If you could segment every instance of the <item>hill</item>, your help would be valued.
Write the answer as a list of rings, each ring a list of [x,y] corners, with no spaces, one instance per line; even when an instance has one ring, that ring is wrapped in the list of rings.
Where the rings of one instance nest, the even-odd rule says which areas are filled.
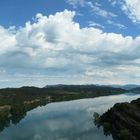
[[[140,140],[140,98],[136,100],[135,100],[130,103],[119,103],[115,104],[113,108],[110,109],[100,117],[98,121],[100,123],[97,125],[102,125],[104,129],[105,134],[107,135],[112,134],[114,140]]]

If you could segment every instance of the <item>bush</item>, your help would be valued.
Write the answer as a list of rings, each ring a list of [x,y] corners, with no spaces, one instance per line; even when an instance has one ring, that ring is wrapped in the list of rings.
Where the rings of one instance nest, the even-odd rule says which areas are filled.
[[[95,111],[93,116],[94,118],[94,124],[98,126],[99,126],[100,118],[99,120],[100,115],[96,112]]]
[[[120,132],[120,137],[122,140],[126,140],[130,139],[131,135],[128,129],[121,129]]]
[[[111,132],[111,126],[109,122],[105,122],[103,123],[104,133],[106,136],[111,134],[110,130]]]

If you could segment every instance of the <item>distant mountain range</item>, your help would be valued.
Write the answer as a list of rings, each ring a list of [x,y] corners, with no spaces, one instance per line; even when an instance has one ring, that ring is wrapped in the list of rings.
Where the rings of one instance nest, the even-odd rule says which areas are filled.
[[[54,85],[47,85],[44,87],[42,88],[61,88],[69,86],[92,86],[105,87],[110,87],[119,88],[127,90],[131,90],[136,88],[140,88],[140,85],[131,84],[125,85],[93,85],[95,84],[87,85],[67,85],[61,84],[58,84]]]
[[[131,85],[127,84],[129,85],[114,85],[111,87],[126,89],[124,90],[129,90],[140,87],[140,85],[130,84]]]

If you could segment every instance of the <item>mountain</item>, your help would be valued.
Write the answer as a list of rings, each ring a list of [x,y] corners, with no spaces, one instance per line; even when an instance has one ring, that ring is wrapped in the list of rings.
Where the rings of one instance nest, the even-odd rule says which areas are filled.
[[[105,86],[87,85],[56,85],[52,86],[48,86],[44,88],[30,87],[12,88],[10,88],[0,89],[0,105],[9,105],[17,102],[18,103],[22,103],[25,101],[31,101],[35,99],[41,99],[41,100],[47,97],[51,97],[51,99],[55,101],[64,100],[68,100],[86,98],[92,98],[102,96],[112,95],[119,94],[126,92],[126,90],[120,88],[116,88]]]
[[[78,87],[82,86],[83,87],[98,87],[102,88],[103,87],[107,87],[118,88],[126,90],[131,90],[137,88],[139,88],[140,86],[140,85],[131,84],[125,85],[93,85],[95,84],[87,85],[67,85],[61,84],[57,84],[55,85],[47,85],[44,87],[42,88],[63,88],[72,86],[75,87],[75,86]]]
[[[140,93],[140,87],[137,87],[130,90],[135,93]]]
[[[61,90],[67,92],[71,92],[80,93],[84,94],[82,93],[89,94],[87,93],[94,94],[92,93],[96,94],[98,93],[99,94],[105,94],[103,93],[109,94],[114,91],[115,93],[115,91],[120,92],[118,91],[123,92],[127,91],[126,90],[121,88],[117,88],[109,86],[92,85],[63,85],[59,84],[61,85],[53,85],[45,86],[44,89],[48,89],[48,90],[50,89],[55,90],[59,90],[57,91]]]
[[[47,85],[44,87],[42,88],[55,88],[60,87],[64,87],[66,85],[61,84],[57,84],[55,85]]]
[[[126,85],[112,85],[112,87],[125,89],[126,90],[132,90],[132,89],[140,87],[140,85],[130,84]]]

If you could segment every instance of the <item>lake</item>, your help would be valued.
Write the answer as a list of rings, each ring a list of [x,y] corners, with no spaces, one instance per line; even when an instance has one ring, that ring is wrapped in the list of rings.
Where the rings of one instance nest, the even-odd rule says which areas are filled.
[[[101,127],[99,130],[94,124],[94,120],[93,116],[94,112],[98,112],[100,114],[104,113],[106,111],[116,103],[120,102],[124,102],[128,101],[129,102],[140,97],[140,95],[131,93],[127,93],[129,94],[124,94],[111,96],[107,96],[90,99],[84,99],[71,101],[61,102],[52,103],[45,105],[47,106],[40,107],[28,112],[24,119],[23,119],[17,124],[16,125],[12,124],[8,127],[3,130],[0,134],[0,140],[93,140],[112,140],[112,136],[105,136]]]

